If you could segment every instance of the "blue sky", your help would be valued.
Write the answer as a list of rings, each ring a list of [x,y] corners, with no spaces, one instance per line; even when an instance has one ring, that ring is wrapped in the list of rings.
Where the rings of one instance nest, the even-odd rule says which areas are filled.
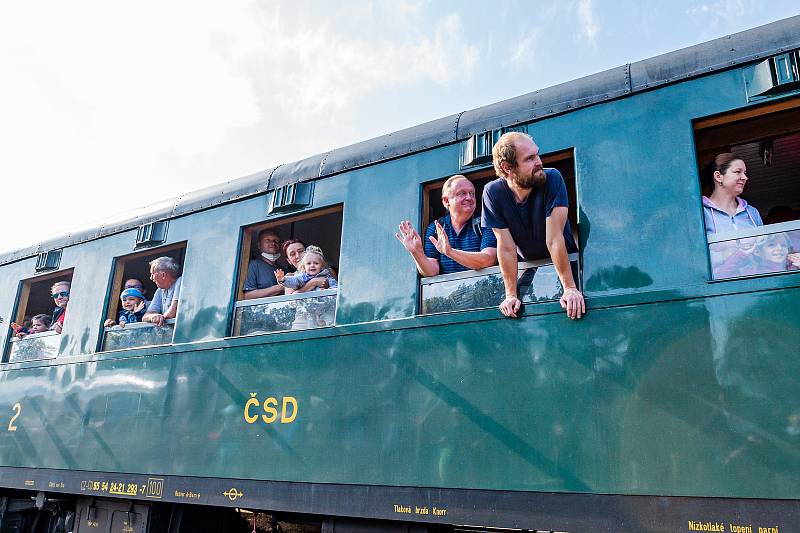
[[[5,76],[0,88],[0,141],[4,149],[0,165],[5,190],[0,196],[0,252],[26,246],[85,225],[96,225],[137,207],[365,139],[798,14],[797,2],[729,0],[702,2],[563,1],[459,2],[451,1],[321,2],[190,1],[117,3],[89,0],[80,2],[5,2],[0,9],[0,62]]]

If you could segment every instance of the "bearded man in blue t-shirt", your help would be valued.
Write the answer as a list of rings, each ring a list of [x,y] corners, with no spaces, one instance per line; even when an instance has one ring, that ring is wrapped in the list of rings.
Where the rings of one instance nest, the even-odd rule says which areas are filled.
[[[526,261],[550,257],[563,287],[560,303],[571,319],[580,318],[585,312],[585,301],[574,280],[568,255],[577,251],[568,220],[568,199],[564,179],[556,169],[545,169],[539,156],[539,149],[530,136],[519,132],[510,132],[501,136],[493,149],[493,165],[498,178],[485,186],[483,194],[482,226],[492,229],[497,239],[497,254],[505,288],[505,297],[499,308],[505,316],[516,317],[521,305],[517,292],[518,255]]]

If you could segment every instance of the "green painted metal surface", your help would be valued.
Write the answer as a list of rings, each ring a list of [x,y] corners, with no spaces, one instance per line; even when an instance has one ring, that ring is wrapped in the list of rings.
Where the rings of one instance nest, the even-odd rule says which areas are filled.
[[[800,438],[799,359],[788,356],[800,342],[799,315],[792,309],[798,290],[781,290],[594,311],[590,319],[574,323],[555,313],[514,321],[501,319],[269,344],[63,365],[1,373],[0,406],[9,411],[19,401],[22,407],[15,432],[2,431],[0,453],[3,465],[276,480],[521,490],[786,498],[800,497]],[[297,399],[296,419],[290,423],[246,422],[244,409],[253,392],[260,403],[273,396],[279,411],[285,395]],[[769,312],[773,309],[787,309],[781,318]]]
[[[422,186],[458,172],[459,146],[453,144],[315,182],[312,209],[344,204],[336,328],[229,340],[242,227],[281,216],[266,216],[267,197],[263,195],[170,220],[169,243],[187,242],[182,298],[172,347],[97,355],[114,258],[132,253],[135,230],[64,249],[61,267],[75,269],[68,315],[56,362],[13,364],[0,373],[0,465],[330,483],[635,494],[800,498],[800,438],[798,273],[719,283],[710,283],[691,120],[747,106],[739,70],[731,70],[529,124],[544,153],[575,147],[583,282],[590,304],[586,318],[569,322],[555,303],[530,304],[521,320],[501,319],[496,309],[416,318],[419,285],[411,260],[392,235],[399,220],[420,221]],[[0,314],[10,316],[15,305],[19,280],[32,276],[35,258],[3,266]],[[266,424],[273,411],[244,410],[253,397],[261,406],[274,396],[278,420]]]

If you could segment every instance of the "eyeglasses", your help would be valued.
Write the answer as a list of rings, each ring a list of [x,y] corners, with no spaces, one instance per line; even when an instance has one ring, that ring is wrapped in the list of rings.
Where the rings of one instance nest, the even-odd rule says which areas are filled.
[[[53,299],[61,298],[65,298],[69,297],[70,292],[66,291],[60,291],[62,292],[53,293],[52,296]]]
[[[468,196],[472,198],[473,198],[477,197],[474,191],[459,191],[453,196],[458,199],[462,199]]]

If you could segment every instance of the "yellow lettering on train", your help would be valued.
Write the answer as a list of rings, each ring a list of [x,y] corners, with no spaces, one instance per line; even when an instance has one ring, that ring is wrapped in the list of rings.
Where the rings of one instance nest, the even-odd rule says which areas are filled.
[[[281,416],[281,423],[290,423],[294,421],[297,415],[298,409],[296,398],[291,396],[287,396],[283,398]],[[293,407],[291,416],[287,417],[287,404],[291,404]]]
[[[244,409],[244,418],[247,423],[251,424],[255,423],[258,418],[258,415],[250,415],[249,413],[251,408],[256,407],[260,405],[260,403],[256,397],[258,393],[250,393],[250,399],[246,403]]]
[[[266,424],[272,424],[279,420],[283,424],[289,424],[295,421],[299,412],[299,405],[296,397],[292,396],[277,397],[273,396],[267,397],[262,403],[258,398],[258,393],[251,392],[250,397],[245,404],[243,410],[243,417],[246,423],[253,424],[260,419]],[[261,407],[263,414],[257,414],[257,408]]]
[[[273,397],[269,397],[264,402],[264,411],[268,414],[262,415],[263,421],[268,424],[274,422],[278,417],[278,413],[276,408],[278,404],[277,399]]]

